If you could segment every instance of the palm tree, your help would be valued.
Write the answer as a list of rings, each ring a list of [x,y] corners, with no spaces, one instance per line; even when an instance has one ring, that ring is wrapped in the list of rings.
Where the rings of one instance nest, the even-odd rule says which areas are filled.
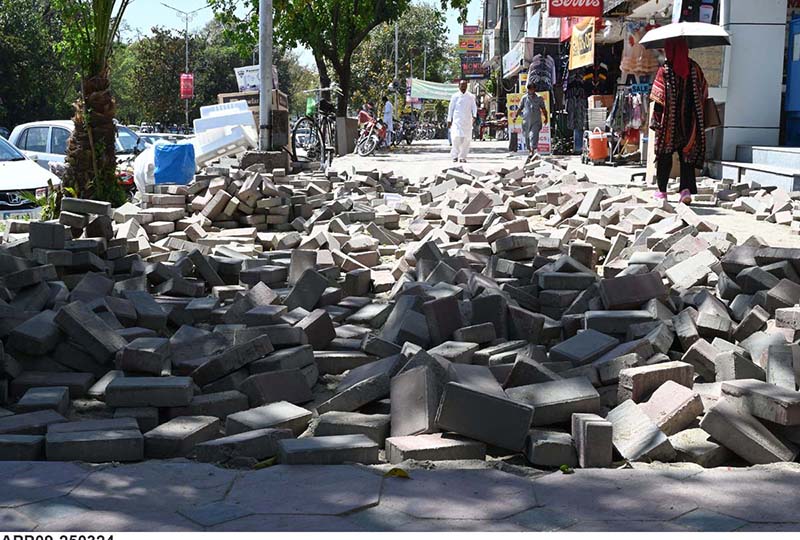
[[[117,183],[115,146],[116,132],[114,121],[116,105],[110,90],[109,61],[123,15],[132,0],[54,0],[53,5],[61,15],[63,22],[63,40],[59,47],[76,66],[80,83],[80,93],[75,103],[74,130],[69,140],[66,160],[68,165],[65,184],[75,190],[79,197],[93,198],[117,204],[124,202],[126,196]]]

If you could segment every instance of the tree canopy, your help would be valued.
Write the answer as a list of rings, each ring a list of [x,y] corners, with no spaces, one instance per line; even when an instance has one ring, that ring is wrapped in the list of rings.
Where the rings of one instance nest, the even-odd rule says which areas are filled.
[[[411,0],[274,0],[275,40],[289,49],[301,45],[311,50],[315,58],[323,86],[327,77],[327,68],[329,64],[336,76],[343,93],[338,102],[338,114],[345,115],[353,87],[352,74],[353,55],[372,30],[382,24],[395,21],[411,7]],[[208,0],[218,19],[224,24],[231,38],[246,50],[256,46],[258,35],[258,0]],[[465,20],[468,0],[440,0],[442,9],[455,8],[461,11],[460,19]],[[241,17],[243,7],[245,15]]]

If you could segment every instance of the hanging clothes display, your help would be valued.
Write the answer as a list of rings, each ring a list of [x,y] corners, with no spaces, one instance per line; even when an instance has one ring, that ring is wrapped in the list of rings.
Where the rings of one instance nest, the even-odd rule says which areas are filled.
[[[567,111],[567,123],[566,128],[574,130],[584,130],[586,125],[588,103],[587,99],[589,95],[586,90],[586,84],[584,79],[585,73],[584,69],[570,71],[566,76],[564,83],[564,95],[565,107]]]
[[[626,33],[622,58],[620,65],[622,72],[627,74],[642,75],[651,75],[658,71],[659,65],[658,59],[654,51],[647,49],[639,43],[642,38],[651,27],[647,22],[628,22],[625,27]]]
[[[556,63],[552,56],[545,54],[537,54],[532,60],[529,67],[528,72],[529,81],[533,82],[537,92],[546,91],[552,91],[557,79],[556,70]]]
[[[625,87],[619,88],[616,94],[613,106],[606,121],[606,125],[616,132],[621,132],[631,130],[639,130],[647,123],[648,107],[648,103],[645,95],[641,93],[632,91],[631,87]]]

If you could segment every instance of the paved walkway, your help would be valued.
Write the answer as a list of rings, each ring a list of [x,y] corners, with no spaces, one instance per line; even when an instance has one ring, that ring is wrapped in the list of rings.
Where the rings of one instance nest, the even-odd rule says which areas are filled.
[[[490,531],[799,531],[800,523],[800,464],[786,464],[737,469],[726,468],[705,470],[693,465],[637,465],[634,469],[576,470],[574,474],[549,473],[497,463],[495,469],[478,462],[460,462],[457,470],[438,463],[434,469],[409,469],[410,479],[384,478],[382,469],[359,466],[276,466],[258,471],[236,471],[179,459],[114,466],[96,466],[51,462],[0,462],[0,478],[5,479],[0,494],[0,531]]]
[[[340,171],[350,167],[384,170],[391,170],[412,179],[433,175],[454,165],[449,156],[449,146],[446,140],[416,141],[410,146],[402,145],[389,152],[385,151],[366,158],[350,155],[335,160],[333,166]],[[760,236],[772,245],[783,247],[800,247],[800,236],[792,233],[789,227],[756,220],[754,216],[745,213],[722,209],[708,204],[699,203],[692,206],[695,212],[719,226],[720,231],[732,234],[739,242],[743,242],[753,235]],[[652,195],[652,188],[646,191],[643,182],[631,183],[631,174],[645,172],[643,167],[629,166],[612,167],[586,165],[581,163],[580,157],[557,158],[566,165],[568,170],[586,174],[595,183],[622,187],[649,199]],[[487,141],[483,142],[473,142],[469,162],[466,167],[484,172],[502,167],[511,167],[524,164],[526,157],[522,154],[510,154],[507,149],[508,142]],[[677,203],[677,195],[671,194],[671,201]]]

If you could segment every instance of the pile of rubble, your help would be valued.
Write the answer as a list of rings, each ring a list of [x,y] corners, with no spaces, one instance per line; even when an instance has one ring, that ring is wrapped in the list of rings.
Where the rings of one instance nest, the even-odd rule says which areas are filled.
[[[67,198],[57,222],[11,223],[0,250],[0,406],[0,459],[33,460],[131,461],[184,456],[242,467],[273,457],[288,464],[470,459],[523,454],[534,467],[606,467],[619,460],[691,461],[706,466],[794,461],[800,436],[800,362],[796,335],[800,322],[800,249],[773,248],[756,236],[740,244],[687,207],[647,201],[617,188],[597,185],[547,162],[485,174],[456,168],[416,182],[374,171],[290,175],[224,166],[209,168],[189,187],[163,186],[144,196],[144,208]]]

